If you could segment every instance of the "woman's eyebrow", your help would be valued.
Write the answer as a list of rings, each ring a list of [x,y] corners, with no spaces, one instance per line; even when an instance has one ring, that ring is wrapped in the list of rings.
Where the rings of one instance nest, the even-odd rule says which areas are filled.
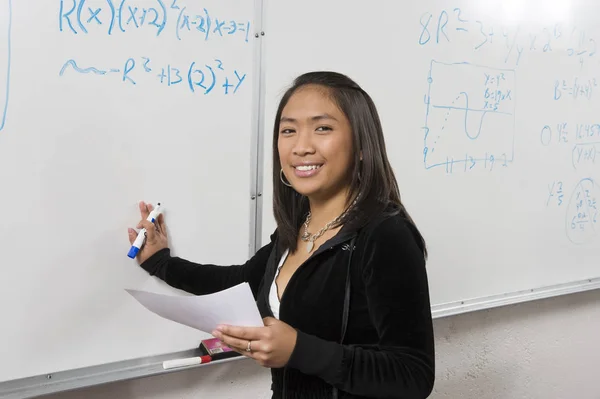
[[[337,121],[337,119],[331,115],[326,113],[323,114],[317,115],[316,115],[309,118],[312,122],[317,121],[329,119],[332,120]],[[295,123],[297,122],[297,119],[285,116],[280,117],[280,122],[284,122]]]

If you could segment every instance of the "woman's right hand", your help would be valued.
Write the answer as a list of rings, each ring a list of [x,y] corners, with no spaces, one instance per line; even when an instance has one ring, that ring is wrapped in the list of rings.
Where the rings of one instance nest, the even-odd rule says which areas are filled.
[[[139,203],[139,208],[142,219],[136,227],[137,229],[146,228],[146,239],[136,257],[139,264],[141,264],[154,254],[160,250],[168,247],[168,241],[166,225],[164,221],[164,217],[162,213],[157,217],[155,223],[153,223],[147,220],[148,215],[154,208],[151,204],[147,204],[143,201]],[[130,227],[128,233],[130,244],[133,244],[137,236],[138,232]]]

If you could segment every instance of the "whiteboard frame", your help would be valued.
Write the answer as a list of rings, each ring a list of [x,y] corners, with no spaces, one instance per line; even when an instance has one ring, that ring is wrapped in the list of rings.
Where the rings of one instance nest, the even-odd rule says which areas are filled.
[[[265,73],[263,39],[265,32],[263,28],[264,8],[264,0],[255,0],[255,24],[258,28],[254,38],[259,39],[255,49],[255,55],[254,64],[257,75],[257,79],[255,79],[254,96],[254,108],[255,112],[253,117],[252,154],[251,158],[254,163],[250,165],[252,182],[251,205],[253,208],[251,213],[253,217],[250,227],[250,236],[249,257],[251,257],[260,249],[261,243],[262,222],[263,216],[263,192],[264,172],[263,168],[264,150],[263,145],[264,137],[263,133],[265,126],[264,108],[265,88]]]
[[[199,367],[205,367],[248,358],[242,356],[216,361],[210,363],[167,370],[163,370],[162,361],[197,356],[201,354],[200,349],[194,349],[175,353],[117,362],[60,372],[41,375],[0,383],[0,398],[15,399],[27,398],[61,392],[74,390],[116,382],[186,370]],[[499,295],[432,306],[433,319],[437,319],[456,315],[537,300],[600,289],[600,277],[581,281],[538,288]]]
[[[441,304],[432,306],[432,312],[434,319],[452,316],[460,314],[500,307],[549,298],[593,290],[600,289],[600,277],[596,277],[578,281],[553,285],[490,296]]]
[[[84,388],[117,382],[187,370],[193,368],[222,364],[237,360],[250,359],[244,356],[238,356],[226,359],[213,361],[209,363],[163,370],[163,361],[193,357],[204,355],[200,348],[161,355],[111,363],[24,378],[0,383],[0,398],[15,399],[30,398],[49,394],[76,390]]]

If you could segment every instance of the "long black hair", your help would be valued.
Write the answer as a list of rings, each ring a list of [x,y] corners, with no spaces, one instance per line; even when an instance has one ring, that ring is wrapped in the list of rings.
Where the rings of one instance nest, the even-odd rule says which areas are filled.
[[[282,97],[276,113],[273,131],[273,208],[281,246],[288,249],[293,253],[296,249],[299,230],[309,210],[308,199],[282,183],[280,174],[281,166],[278,149],[279,128],[282,112],[291,97],[299,88],[309,85],[315,85],[321,88],[339,108],[349,121],[352,133],[354,158],[350,186],[348,202],[353,198],[357,199],[354,205],[340,222],[358,228],[364,225],[372,218],[384,212],[399,213],[407,220],[423,253],[427,256],[425,241],[401,201],[398,185],[387,155],[382,126],[376,107],[372,99],[360,86],[347,76],[336,72],[321,71],[307,73],[297,77]]]

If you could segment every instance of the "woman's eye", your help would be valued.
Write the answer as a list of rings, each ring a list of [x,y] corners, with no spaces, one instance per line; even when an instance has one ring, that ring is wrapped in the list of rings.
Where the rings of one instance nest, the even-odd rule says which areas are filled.
[[[293,130],[291,129],[283,129],[279,132],[282,134],[288,134],[293,133]]]
[[[331,131],[332,129],[330,127],[326,126],[321,126],[316,129],[318,131]]]

